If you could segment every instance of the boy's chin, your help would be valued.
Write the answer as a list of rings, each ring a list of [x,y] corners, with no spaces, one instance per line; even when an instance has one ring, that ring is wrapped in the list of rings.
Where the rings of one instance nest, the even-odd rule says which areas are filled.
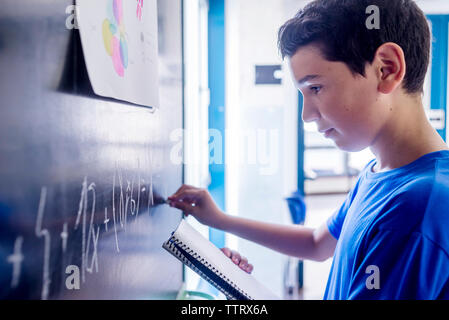
[[[337,138],[333,139],[338,148],[343,151],[350,152],[359,152],[369,147],[369,144],[368,144],[357,142],[353,140],[347,139],[346,139]]]

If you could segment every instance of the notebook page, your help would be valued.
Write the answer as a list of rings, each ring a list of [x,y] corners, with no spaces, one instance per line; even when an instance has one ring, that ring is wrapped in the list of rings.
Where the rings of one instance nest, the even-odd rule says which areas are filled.
[[[192,227],[183,219],[174,234],[174,236],[210,263],[214,267],[219,270],[228,278],[232,281],[242,290],[256,300],[277,300],[280,298],[265,287],[252,276],[241,269],[236,265],[219,249]]]

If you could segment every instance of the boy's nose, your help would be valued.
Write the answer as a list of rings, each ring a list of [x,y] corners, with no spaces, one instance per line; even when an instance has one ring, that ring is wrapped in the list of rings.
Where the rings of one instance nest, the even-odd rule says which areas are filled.
[[[320,115],[319,111],[314,107],[304,102],[302,112],[302,118],[304,122],[311,122],[319,120],[321,116]]]

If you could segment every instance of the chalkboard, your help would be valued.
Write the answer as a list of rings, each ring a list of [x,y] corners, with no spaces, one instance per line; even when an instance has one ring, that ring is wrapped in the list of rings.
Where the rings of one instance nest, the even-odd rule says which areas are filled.
[[[75,4],[70,0],[2,0],[0,17],[0,299],[158,299],[173,298],[182,285],[183,277],[182,266],[160,247],[182,218],[180,213],[166,205],[157,205],[157,200],[174,192],[182,183],[183,169],[180,159],[182,148],[183,102],[182,43],[182,2],[178,0],[158,0],[159,55],[160,67],[160,108],[156,110],[95,96],[88,78],[78,30],[70,27],[70,7]]]

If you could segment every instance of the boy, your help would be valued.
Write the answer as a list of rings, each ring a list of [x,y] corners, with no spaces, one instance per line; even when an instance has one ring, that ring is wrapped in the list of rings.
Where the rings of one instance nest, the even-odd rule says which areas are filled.
[[[170,199],[171,205],[195,216],[200,222],[250,240],[288,255],[320,261],[334,256],[324,299],[449,299],[449,148],[427,121],[421,98],[430,52],[430,32],[425,16],[412,0],[315,0],[282,26],[279,32],[279,46],[283,57],[288,57],[295,82],[304,97],[303,121],[316,123],[321,132],[343,150],[358,151],[369,147],[376,157],[362,171],[356,184],[339,210],[317,229],[295,226],[274,225],[226,215],[217,208],[207,191],[184,185]],[[372,5],[378,6],[380,15],[380,29],[366,27],[366,8]],[[247,272],[253,268],[235,252],[231,255],[227,249],[227,254]]]

